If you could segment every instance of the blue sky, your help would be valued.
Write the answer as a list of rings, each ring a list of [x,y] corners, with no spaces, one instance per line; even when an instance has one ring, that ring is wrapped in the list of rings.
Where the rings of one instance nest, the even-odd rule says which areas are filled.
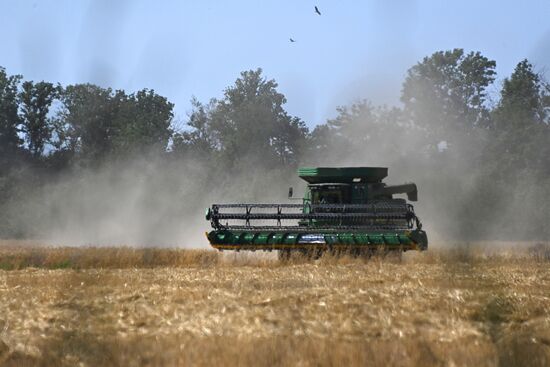
[[[154,89],[175,103],[177,117],[184,121],[190,106],[189,101],[193,95],[202,101],[221,96],[224,88],[232,84],[241,71],[261,67],[268,78],[274,78],[279,84],[279,90],[288,97],[287,110],[313,126],[334,115],[336,106],[367,98],[375,103],[398,104],[401,84],[407,69],[423,57],[435,51],[456,48],[478,51],[497,61],[498,78],[505,78],[522,58],[529,58],[550,80],[550,1],[439,1],[339,0],[220,1],[58,0],[0,0],[0,64],[11,74],[22,74],[29,80],[45,80],[65,84],[88,82],[132,91],[147,87]],[[315,4],[322,11],[321,17],[314,13]],[[290,36],[297,42],[289,43]]]

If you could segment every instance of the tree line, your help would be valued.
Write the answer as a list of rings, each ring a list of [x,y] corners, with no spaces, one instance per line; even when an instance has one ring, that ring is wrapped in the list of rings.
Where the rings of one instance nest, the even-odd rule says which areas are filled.
[[[304,121],[285,110],[286,97],[278,91],[277,81],[264,77],[261,69],[242,72],[233,85],[226,88],[221,98],[207,101],[191,100],[192,108],[182,126],[175,120],[173,103],[153,90],[145,89],[131,93],[90,84],[61,85],[48,82],[25,81],[21,75],[11,75],[0,66],[0,210],[15,197],[25,197],[29,191],[69,172],[98,167],[107,162],[128,160],[137,157],[155,157],[156,162],[196,161],[212,172],[230,172],[233,176],[257,166],[265,170],[291,171],[300,164],[390,164],[397,169],[421,172],[434,196],[441,202],[452,206],[453,219],[462,218],[458,228],[487,228],[498,211],[504,220],[517,220],[524,224],[526,215],[533,217],[526,228],[537,235],[548,236],[549,211],[543,204],[548,204],[550,181],[550,86],[528,60],[519,61],[512,74],[497,83],[496,62],[478,53],[456,49],[436,52],[422,59],[407,71],[401,90],[401,107],[377,106],[366,100],[337,108],[336,116],[309,129]],[[0,236],[26,235],[8,225],[0,224]],[[521,201],[518,212],[505,214],[507,202]],[[457,191],[466,192],[468,196],[449,200]],[[472,232],[472,237],[483,234],[483,229]]]

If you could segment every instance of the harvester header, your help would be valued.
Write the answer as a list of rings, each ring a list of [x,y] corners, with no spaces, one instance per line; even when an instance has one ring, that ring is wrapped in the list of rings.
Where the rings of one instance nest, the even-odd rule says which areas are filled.
[[[279,250],[283,256],[288,256],[292,250],[312,254],[319,254],[325,251],[338,251],[345,250],[353,254],[369,253],[373,250],[382,247],[387,250],[427,250],[427,237],[412,205],[402,198],[394,198],[394,195],[405,194],[410,201],[417,201],[417,186],[413,183],[391,186],[381,181],[388,176],[388,169],[383,167],[308,167],[298,169],[298,175],[308,183],[300,203],[260,204],[213,204],[207,211],[206,219],[210,221],[213,228],[206,236],[213,247],[220,250]],[[290,188],[289,199],[294,192]]]

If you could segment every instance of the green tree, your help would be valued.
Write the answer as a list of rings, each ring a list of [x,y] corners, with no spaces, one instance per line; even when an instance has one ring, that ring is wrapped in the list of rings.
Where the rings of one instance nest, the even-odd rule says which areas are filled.
[[[4,169],[12,163],[15,155],[19,149],[21,141],[18,135],[20,122],[21,122],[18,112],[18,87],[22,77],[18,75],[8,76],[4,68],[0,67],[0,168]]]
[[[172,135],[171,125],[173,117],[173,104],[169,102],[166,98],[155,93],[154,90],[144,89],[133,94],[126,96],[120,91],[115,94],[116,102],[119,106],[114,123],[113,132],[113,144],[116,152],[126,154],[135,153],[139,151],[147,151],[164,152]]]
[[[311,135],[310,140],[315,151],[311,152],[312,156],[320,155],[329,148],[331,152],[331,156],[337,159],[351,156],[359,149],[366,144],[379,133],[379,128],[377,122],[375,108],[370,102],[364,100],[349,106],[340,106],[336,109],[338,114],[335,118],[327,120],[325,124],[317,126]],[[374,144],[378,144],[374,138]]]
[[[304,124],[299,121],[294,121],[286,112],[283,107],[286,102],[285,96],[277,91],[277,83],[273,80],[268,80],[263,77],[261,69],[242,72],[234,85],[225,90],[223,99],[219,101],[212,115],[212,123],[216,138],[219,142],[225,156],[230,160],[234,160],[244,156],[261,158],[264,162],[287,162],[292,161],[297,149],[291,136],[298,135],[303,131]]]
[[[326,152],[330,150],[330,155],[336,161],[340,161],[363,155],[389,157],[396,157],[398,152],[404,155],[416,154],[419,147],[414,145],[414,151],[411,152],[410,135],[417,130],[403,116],[403,111],[398,108],[391,108],[384,106],[375,106],[367,100],[363,100],[348,106],[341,106],[337,108],[338,115],[324,124],[317,126],[310,136],[310,143],[312,147],[311,156],[322,156],[326,160]]]
[[[495,117],[497,121],[497,128],[502,129],[512,129],[523,128],[527,125],[536,124],[541,124],[545,122],[548,114],[546,102],[548,98],[547,92],[549,87],[543,83],[540,76],[534,72],[532,64],[525,59],[518,64],[510,77],[505,79],[503,85],[501,92],[501,98],[495,111]]]
[[[86,160],[95,161],[113,151],[112,139],[116,129],[114,123],[120,107],[120,102],[126,98],[125,92],[114,92],[109,88],[105,89],[91,84],[79,84],[67,86],[64,90],[61,99],[63,103],[63,107],[56,119],[56,133],[60,139],[59,146],[74,152]]]
[[[548,84],[542,81],[541,76],[534,71],[532,65],[526,59],[518,64],[510,77],[504,80],[500,100],[494,112],[494,139],[491,145],[491,156],[500,160],[499,169],[503,175],[525,174],[526,169],[548,177],[550,173],[550,129],[549,122],[550,114],[549,91]]]
[[[454,133],[466,133],[474,127],[485,127],[489,120],[489,113],[486,103],[487,87],[494,81],[496,62],[488,59],[478,52],[465,54],[462,49],[455,49],[451,51],[439,51],[424,59],[408,70],[402,90],[401,100],[404,104],[406,113],[417,125],[426,128],[433,144],[443,140],[451,140]]]
[[[165,151],[172,134],[170,126],[173,118],[173,105],[164,97],[157,94],[152,90],[145,89],[129,95],[121,90],[113,91],[109,88],[105,89],[91,84],[81,84],[66,87],[62,95],[63,107],[56,120],[56,133],[59,138],[58,146],[75,151],[80,156],[85,159],[96,161],[113,154],[120,155],[128,155],[153,150],[159,152]]]
[[[309,131],[304,121],[297,117],[290,117],[285,114],[285,118],[276,120],[279,126],[271,138],[270,143],[274,150],[275,154],[282,165],[293,165],[297,164],[305,149],[306,141],[306,137]]]
[[[282,166],[295,164],[300,157],[305,140],[308,131],[303,121],[298,118],[290,116],[282,107],[286,102],[285,96],[277,91],[277,83],[273,80],[268,80],[262,76],[262,69],[243,72],[233,85],[225,89],[223,100],[213,100],[206,106],[195,101],[193,111],[188,122],[189,130],[177,135],[175,141],[175,145],[180,151],[184,150],[195,149],[200,152],[212,152],[226,164],[230,164],[244,158],[259,162],[265,166],[282,165]]]
[[[51,83],[44,82],[34,83],[31,81],[27,81],[22,84],[22,89],[19,95],[21,114],[20,113],[22,127],[21,130],[24,134],[24,138],[30,152],[34,157],[38,157],[42,155],[45,146],[51,137],[52,129],[53,129],[49,115],[50,108],[54,100],[58,95],[58,88]]]
[[[216,103],[214,98],[207,104],[200,103],[194,96],[191,101],[192,111],[189,115],[187,123],[188,130],[182,131],[174,134],[173,139],[173,145],[172,150],[178,154],[192,156],[195,158],[200,158],[207,159],[211,158],[212,154],[217,151],[219,147],[212,130],[211,121],[211,115]]]

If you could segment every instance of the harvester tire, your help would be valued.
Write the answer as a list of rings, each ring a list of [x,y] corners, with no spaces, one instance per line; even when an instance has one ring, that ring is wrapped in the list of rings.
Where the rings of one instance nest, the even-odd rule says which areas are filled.
[[[279,250],[278,251],[278,259],[282,262],[287,262],[290,260],[291,256],[291,250],[289,249],[281,249]]]

